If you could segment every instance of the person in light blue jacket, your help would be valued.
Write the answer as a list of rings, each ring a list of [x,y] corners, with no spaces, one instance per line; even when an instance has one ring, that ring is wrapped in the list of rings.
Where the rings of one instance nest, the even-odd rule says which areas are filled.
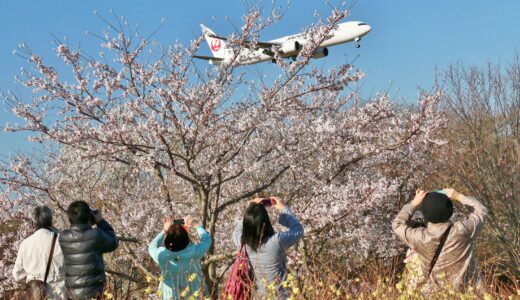
[[[273,284],[277,289],[276,299],[286,299],[289,293],[283,287],[283,283],[287,278],[286,257],[285,253],[287,249],[293,246],[303,237],[304,231],[303,226],[297,218],[281,199],[274,197],[254,199],[245,212],[243,219],[237,223],[232,237],[234,244],[238,247],[245,245],[246,251],[250,260],[256,282],[256,294],[261,297],[266,297],[269,292],[266,286]],[[266,207],[272,207],[279,211],[278,223],[289,230],[279,232],[275,232],[272,225]]]
[[[153,239],[149,245],[148,251],[152,258],[160,267],[163,280],[160,287],[163,300],[186,298],[193,296],[197,299],[207,294],[201,270],[201,260],[210,247],[212,242],[211,236],[202,226],[198,226],[190,217],[184,217],[184,225],[179,224],[172,219],[165,220],[163,230]],[[191,242],[187,231],[190,227],[195,228],[200,238],[200,243],[195,243]]]

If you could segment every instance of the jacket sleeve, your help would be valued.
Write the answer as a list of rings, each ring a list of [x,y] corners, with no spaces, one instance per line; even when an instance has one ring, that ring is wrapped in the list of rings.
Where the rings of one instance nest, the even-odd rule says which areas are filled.
[[[232,235],[232,240],[234,244],[237,248],[241,246],[241,241],[243,226],[243,221],[241,218],[237,223],[235,227],[234,231]]]
[[[163,249],[160,249],[161,244],[164,238],[164,233],[162,230],[150,243],[148,249],[148,251],[153,260],[158,264],[159,264],[159,255]]]
[[[27,277],[27,275],[23,266],[23,258],[25,250],[25,249],[23,242],[20,246],[15,262],[12,273],[13,276],[16,281],[19,281]]]
[[[200,242],[195,246],[195,256],[198,258],[202,258],[206,253],[210,247],[212,243],[212,239],[210,235],[202,226],[198,226],[196,229],[197,233],[198,233],[200,238]]]
[[[469,215],[466,220],[457,222],[463,226],[464,231],[468,236],[472,238],[476,236],[481,230],[484,224],[485,219],[488,214],[488,209],[483,205],[474,197],[463,196],[459,202],[464,205],[472,207],[473,211]]]
[[[98,248],[101,253],[105,253],[113,251],[118,247],[118,240],[112,227],[107,221],[102,220],[97,224],[98,230]]]
[[[279,218],[279,224],[290,229],[287,231],[278,233],[278,238],[281,245],[286,249],[296,244],[303,236],[304,232],[304,228],[303,226],[293,213],[288,207],[284,207],[281,212]]]
[[[407,225],[407,221],[409,221],[413,215],[416,209],[412,204],[405,204],[395,218],[392,223],[392,228],[396,235],[411,248],[416,248],[416,245],[420,244],[424,238],[423,231],[424,233],[424,228],[413,228]]]

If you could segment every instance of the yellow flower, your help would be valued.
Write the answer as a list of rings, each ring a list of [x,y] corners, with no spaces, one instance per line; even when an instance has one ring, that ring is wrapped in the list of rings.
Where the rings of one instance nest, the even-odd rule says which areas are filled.
[[[360,278],[355,278],[355,282],[360,282]]]
[[[107,292],[104,293],[105,299],[111,300],[109,299],[113,299],[113,295],[111,293]]]
[[[146,295],[147,294],[151,294],[152,292],[152,288],[151,287],[147,287],[145,290]]]
[[[397,290],[402,291],[403,290],[403,286],[402,282],[398,282],[396,285]]]
[[[188,300],[195,300],[195,297],[193,295],[189,297]]]
[[[292,274],[288,274],[287,276],[287,280],[290,281],[294,280],[294,276]]]
[[[284,281],[282,284],[283,289],[284,288],[287,288],[288,286],[288,281]]]
[[[151,282],[153,278],[152,277],[148,275],[146,278],[147,283],[150,283]]]
[[[182,291],[181,296],[182,297],[184,297],[182,298],[186,297],[189,291],[189,286],[187,287]]]
[[[162,297],[162,293],[163,295],[162,289],[159,289],[156,293],[158,297]]]
[[[295,295],[298,295],[300,292],[299,288],[296,287],[292,289],[292,293]]]
[[[198,290],[192,295],[195,297],[199,297],[200,295],[200,291]]]
[[[484,296],[484,300],[492,300],[493,298],[491,295],[486,293]]]
[[[270,290],[274,290],[276,287],[274,282],[270,284],[269,283],[268,288]]]
[[[164,277],[161,275],[158,280],[159,282],[163,282],[164,281]]]
[[[197,275],[198,274],[194,273],[190,275],[188,279],[189,282],[193,282],[197,277]]]

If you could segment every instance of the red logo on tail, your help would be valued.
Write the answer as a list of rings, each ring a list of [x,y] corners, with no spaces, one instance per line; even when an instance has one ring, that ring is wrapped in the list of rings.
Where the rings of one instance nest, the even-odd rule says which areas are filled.
[[[210,47],[212,51],[218,52],[221,48],[221,40],[217,39],[213,39],[210,43]]]

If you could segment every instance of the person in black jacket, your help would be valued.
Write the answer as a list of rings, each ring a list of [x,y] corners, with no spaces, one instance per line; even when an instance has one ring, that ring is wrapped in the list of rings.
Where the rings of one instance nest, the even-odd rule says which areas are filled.
[[[69,229],[63,231],[59,237],[59,241],[64,257],[66,284],[69,298],[77,300],[88,299],[101,299],[106,279],[104,269],[104,264],[102,254],[113,251],[118,247],[118,241],[113,229],[109,223],[103,219],[100,212],[96,211],[92,211],[87,203],[83,201],[75,201],[69,205],[67,212],[68,218],[71,225]],[[95,224],[98,228],[93,228],[90,224]]]

